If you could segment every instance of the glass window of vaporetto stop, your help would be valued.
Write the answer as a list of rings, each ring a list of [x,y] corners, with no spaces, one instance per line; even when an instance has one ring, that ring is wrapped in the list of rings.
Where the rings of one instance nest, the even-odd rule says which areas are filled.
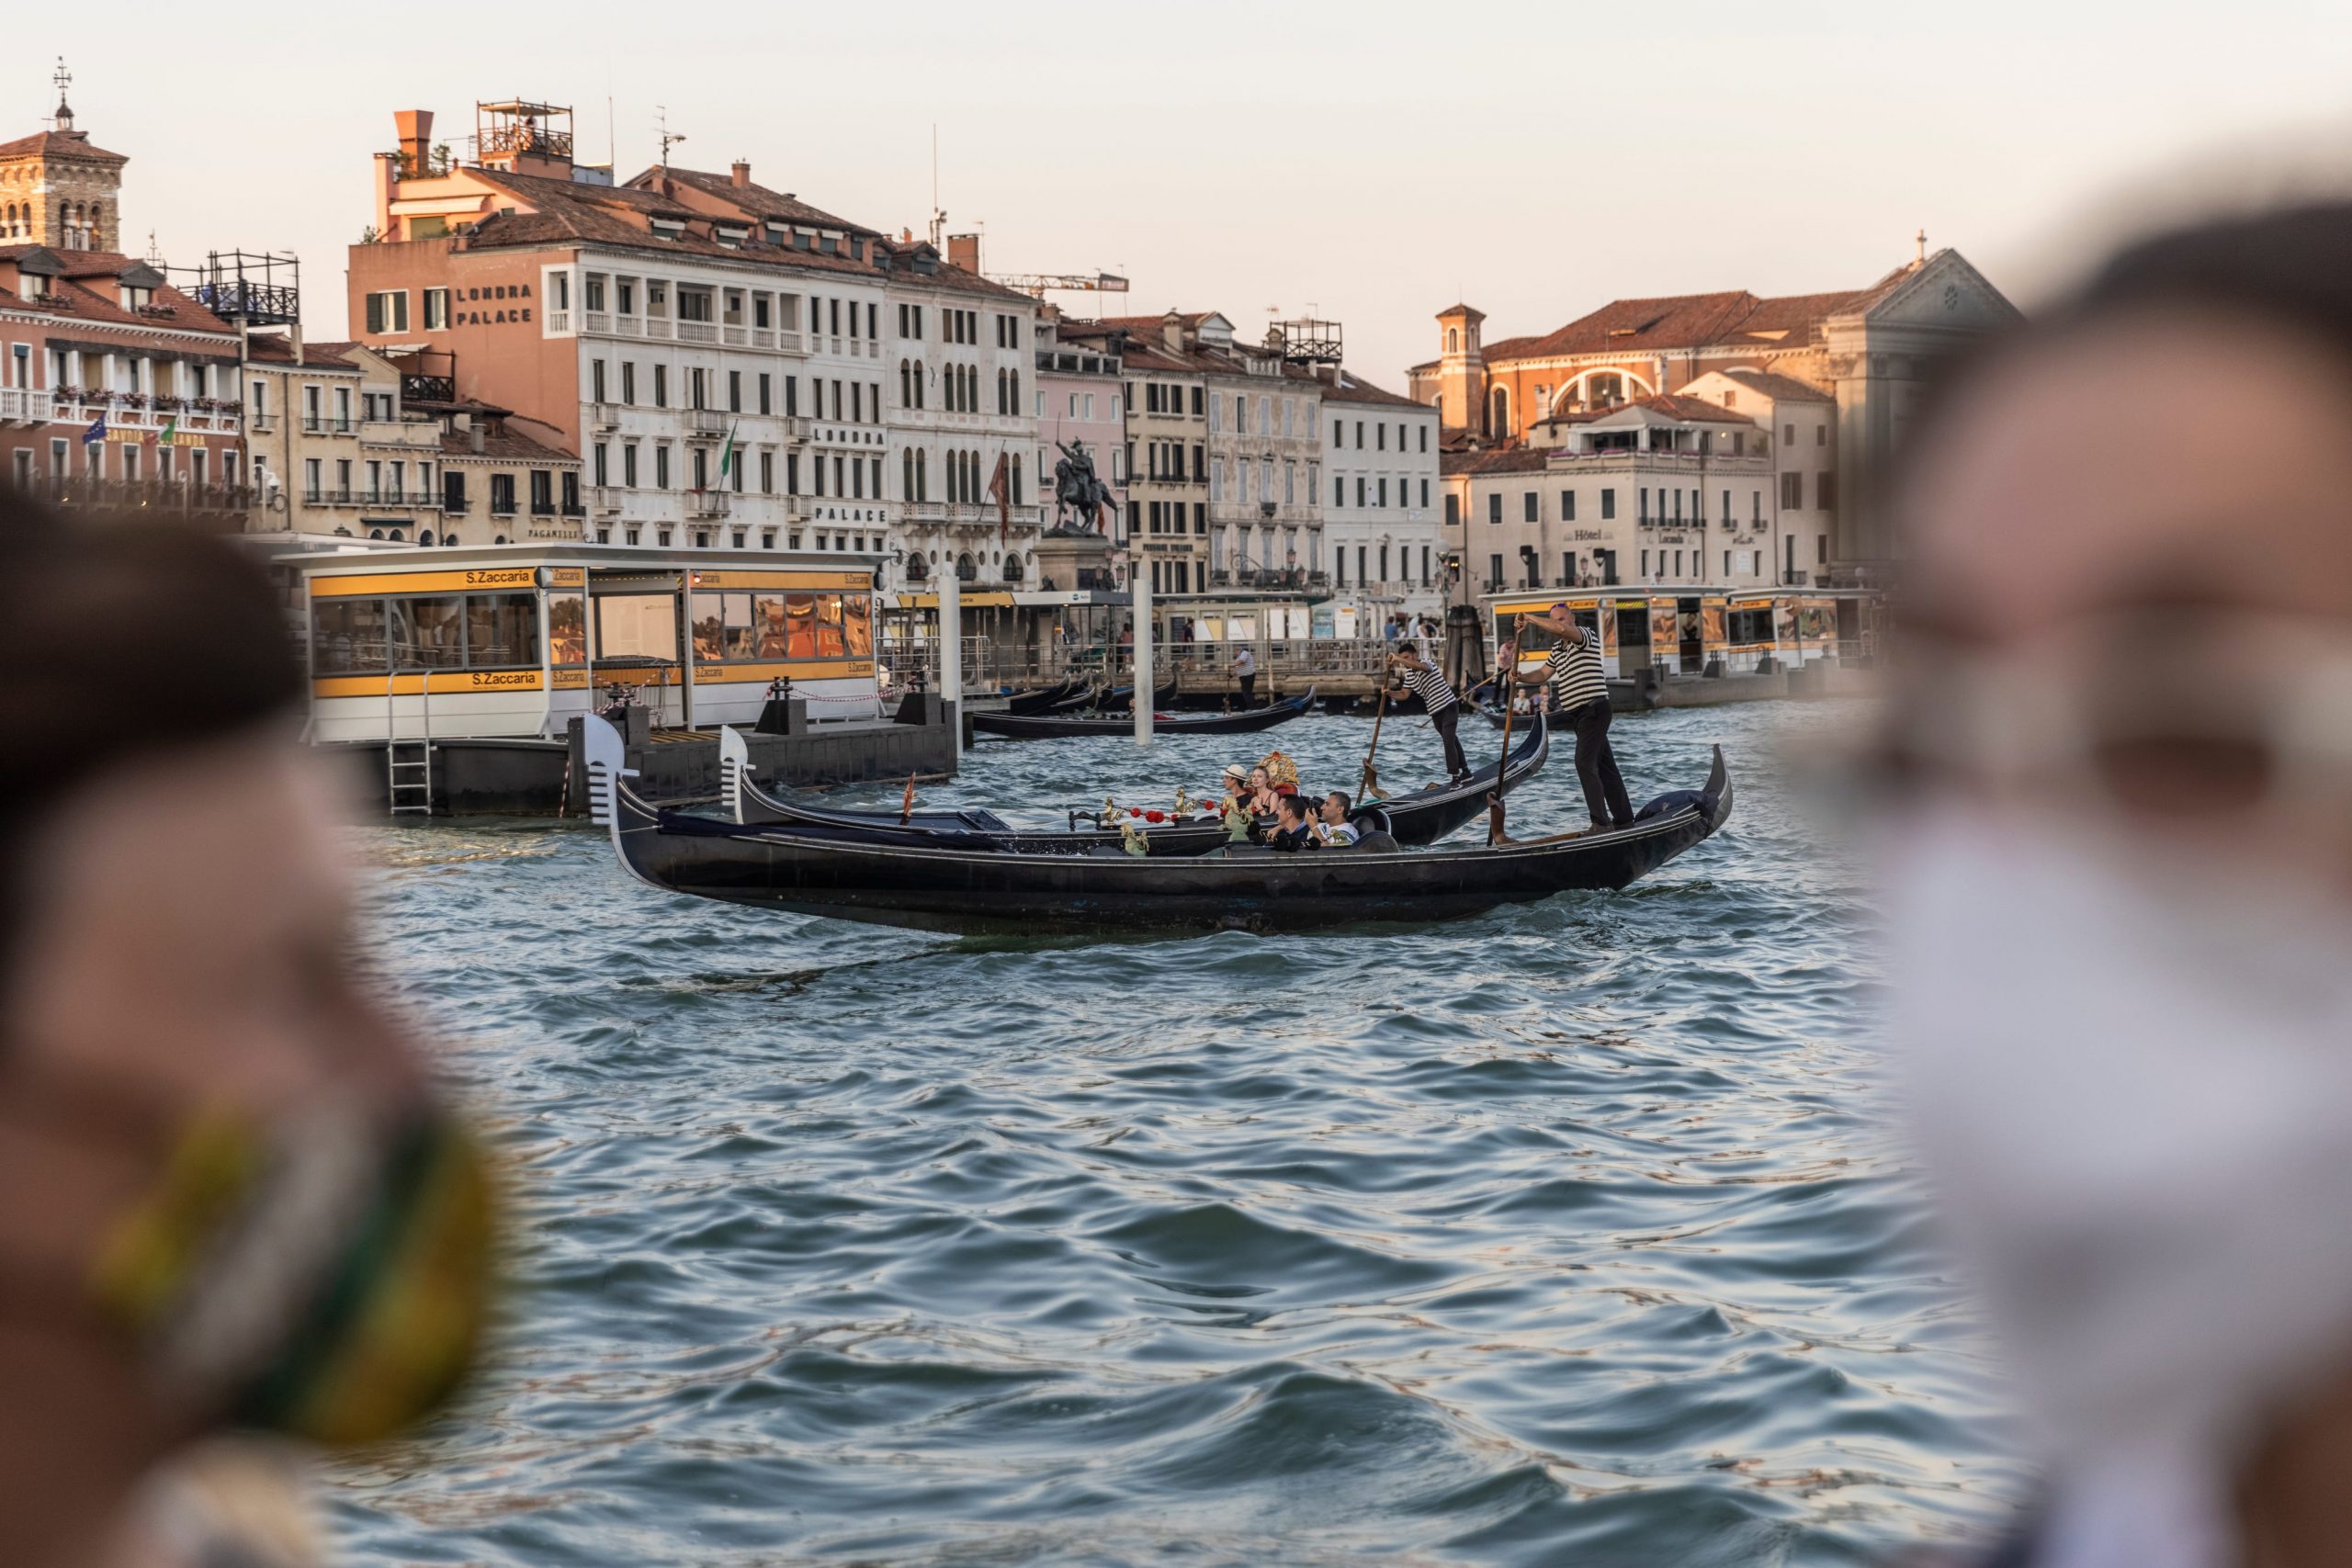
[[[515,567],[474,570],[321,574],[311,579],[311,657],[315,695],[382,695],[389,690],[453,691],[538,688],[550,664],[559,671],[586,665],[584,569]],[[544,635],[539,609],[544,592],[549,612]]]
[[[1678,676],[1750,672],[1769,660],[1784,666],[1854,652],[1858,633],[1840,622],[1865,622],[1871,595],[1712,589],[1675,592],[1647,585],[1628,585],[1609,591],[1532,590],[1485,597],[1497,643],[1518,635],[1521,621],[1565,601],[1576,623],[1599,634],[1605,665],[1611,674],[1629,678],[1646,666]],[[1549,645],[1549,636],[1538,631],[1525,638],[1524,655]]]

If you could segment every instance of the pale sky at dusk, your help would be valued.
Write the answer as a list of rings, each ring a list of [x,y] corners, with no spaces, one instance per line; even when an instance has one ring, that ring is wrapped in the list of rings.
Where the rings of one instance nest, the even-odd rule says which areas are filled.
[[[575,106],[583,159],[604,159],[609,90],[622,178],[655,160],[655,106],[687,137],[673,161],[715,170],[747,155],[757,180],[874,227],[922,229],[930,207],[933,124],[950,230],[984,224],[989,270],[1115,271],[1134,279],[1124,312],[1216,307],[1254,337],[1271,308],[1342,320],[1352,369],[1400,390],[1404,366],[1434,354],[1433,313],[1461,297],[1489,313],[1488,338],[1547,330],[1616,296],[1741,288],[1774,294],[1860,287],[1911,254],[1914,230],[1959,248],[2026,304],[2078,258],[2077,236],[2186,191],[2263,186],[2284,155],[2321,171],[2352,170],[2352,5],[2272,0],[2223,8],[2153,0],[2048,0],[1938,6],[1841,3],[1425,5],[1309,3],[753,5],[357,7],[247,3],[200,12],[139,0],[110,14],[102,49],[83,13],[19,16],[0,96],[0,140],[39,129],[54,100],[47,76],[64,52],[80,127],[129,158],[123,215],[135,251],[152,228],[175,264],[219,245],[299,250],[312,333],[344,336],[343,251],[369,219],[371,152],[391,145],[393,109],[432,107],[448,141],[471,132],[474,99],[521,96]]]

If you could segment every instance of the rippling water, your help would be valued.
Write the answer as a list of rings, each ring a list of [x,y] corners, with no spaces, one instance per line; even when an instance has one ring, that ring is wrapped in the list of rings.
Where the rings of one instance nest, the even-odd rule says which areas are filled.
[[[1728,830],[1625,894],[1571,894],[1425,933],[987,945],[668,898],[621,875],[600,835],[541,823],[368,831],[389,964],[457,1032],[451,1066],[500,1131],[526,1195],[522,1297],[493,1371],[450,1418],[332,1477],[347,1548],[363,1560],[502,1564],[835,1562],[864,1563],[1798,1563],[1870,1562],[1894,1545],[1994,1529],[2019,1490],[1977,1338],[1920,1235],[1917,1193],[1874,1112],[1863,902],[1777,781],[1773,747],[1835,720],[1831,705],[1770,705],[1620,719],[1614,733],[1634,797],[1700,782],[1709,742],[1724,744],[1742,792]],[[984,743],[959,779],[925,797],[1036,808],[1167,796],[1273,738]],[[1313,785],[1352,785],[1369,721],[1314,718],[1276,732]],[[1566,750],[1513,806],[1519,832],[1583,818]],[[1392,789],[1436,773],[1435,738],[1406,723],[1382,743]]]

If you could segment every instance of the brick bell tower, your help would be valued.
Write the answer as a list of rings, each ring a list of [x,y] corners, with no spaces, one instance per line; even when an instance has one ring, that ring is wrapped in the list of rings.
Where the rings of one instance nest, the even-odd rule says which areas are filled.
[[[72,77],[61,57],[53,79],[60,94],[51,130],[0,144],[0,243],[36,243],[61,250],[120,251],[119,186],[126,156],[96,147],[77,126],[66,95]]]
[[[1483,312],[1464,303],[1437,313],[1442,345],[1438,377],[1438,403],[1442,426],[1480,430],[1487,392],[1487,374],[1479,342]]]

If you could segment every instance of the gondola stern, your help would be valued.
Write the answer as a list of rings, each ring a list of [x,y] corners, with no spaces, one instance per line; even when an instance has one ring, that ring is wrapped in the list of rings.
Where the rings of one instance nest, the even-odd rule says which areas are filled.
[[[746,823],[743,795],[747,778],[755,770],[747,743],[732,726],[720,726],[719,732],[721,804],[729,819],[739,824]]]
[[[628,835],[658,830],[658,816],[625,782],[639,773],[627,766],[627,744],[618,728],[599,716],[588,715],[582,723],[591,822],[608,829],[617,860],[631,874],[653,886],[663,886],[647,874],[632,854]]]

